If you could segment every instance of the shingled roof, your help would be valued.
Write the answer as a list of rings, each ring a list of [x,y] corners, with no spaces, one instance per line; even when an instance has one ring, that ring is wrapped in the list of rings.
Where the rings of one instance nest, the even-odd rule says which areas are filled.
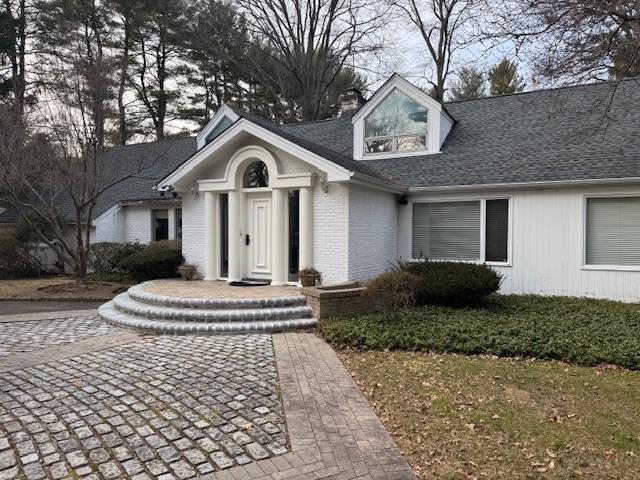
[[[114,178],[127,176],[127,172],[140,172],[108,189],[100,198],[93,212],[93,220],[118,203],[127,201],[152,200],[161,198],[159,194],[152,189],[156,183],[167,175],[196,152],[196,144],[195,137],[187,137],[154,142],[112,147],[102,156],[102,160],[110,165],[109,170],[114,172]],[[72,205],[68,198],[60,196],[57,203],[58,207],[69,221],[73,221],[74,213]],[[0,223],[13,223],[18,219],[14,211],[6,210],[0,214]]]
[[[353,157],[353,126],[350,118],[338,118],[312,122],[279,124],[232,107],[239,116],[345,168],[377,180],[394,183],[403,188],[425,188],[520,184],[586,180],[633,179],[640,178],[640,78],[619,82],[608,82],[446,103],[446,108],[456,122],[444,144],[441,153],[408,157],[355,161]],[[152,187],[196,153],[196,138],[190,137],[149,143],[114,147],[105,154],[104,159],[115,164],[117,169],[125,170],[141,158],[155,159],[152,168],[117,185],[102,196],[94,212],[94,219],[119,202],[160,198]],[[0,223],[15,221],[15,215],[8,210],[0,214]],[[61,207],[68,216],[72,213],[67,202],[61,201]]]
[[[387,178],[407,187],[444,187],[585,180],[639,178],[640,174],[640,79],[631,79],[621,82],[609,82],[529,92],[510,95],[446,103],[446,108],[456,122],[442,148],[442,153],[389,159],[364,160],[359,162],[383,174]],[[323,145],[342,155],[352,157],[353,129],[350,119],[339,119],[283,125],[283,130],[307,141]]]

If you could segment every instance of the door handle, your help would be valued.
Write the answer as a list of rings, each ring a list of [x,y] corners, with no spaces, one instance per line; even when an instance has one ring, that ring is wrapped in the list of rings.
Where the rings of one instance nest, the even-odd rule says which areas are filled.
[[[246,234],[245,237],[245,245],[248,246],[250,245],[250,238],[249,234]]]

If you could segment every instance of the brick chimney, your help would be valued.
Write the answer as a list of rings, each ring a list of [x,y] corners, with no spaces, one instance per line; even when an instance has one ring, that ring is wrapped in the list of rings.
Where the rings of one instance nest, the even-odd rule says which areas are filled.
[[[339,117],[351,117],[363,106],[366,101],[361,93],[358,89],[354,88],[349,88],[347,92],[340,97],[340,106]]]

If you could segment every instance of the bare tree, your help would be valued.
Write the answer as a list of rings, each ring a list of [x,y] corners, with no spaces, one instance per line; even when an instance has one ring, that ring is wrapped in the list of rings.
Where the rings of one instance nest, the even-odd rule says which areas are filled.
[[[131,178],[152,174],[150,170],[158,159],[154,157],[143,157],[132,163],[123,164],[107,162],[97,144],[95,127],[82,116],[87,114],[57,101],[54,108],[41,112],[44,123],[34,124],[25,119],[25,129],[22,133],[10,114],[0,114],[0,206],[14,211],[36,238],[50,247],[62,261],[71,266],[78,284],[86,284],[91,230],[94,209],[102,196],[117,185]]]
[[[445,96],[447,79],[451,72],[452,64],[456,51],[465,44],[464,40],[463,29],[470,19],[470,11],[475,2],[471,0],[387,0],[395,7],[400,10],[409,21],[416,27],[424,42],[434,66],[434,78],[429,81],[432,86],[432,96],[439,101],[443,101]]]
[[[507,38],[516,43],[517,50],[531,56],[535,67],[535,74],[551,80],[574,83],[611,78],[621,79],[632,76],[640,75],[640,0],[511,0],[503,3],[496,3],[487,9],[486,26],[489,36],[496,38]]]
[[[381,27],[388,18],[380,8],[388,8],[377,2],[361,0],[241,0],[249,22],[249,27],[261,48],[256,48],[252,51],[267,58],[252,63],[253,76],[261,83],[271,89],[274,97],[287,104],[290,119],[316,120],[323,117],[323,105],[328,91],[350,58],[382,48],[377,36]]]

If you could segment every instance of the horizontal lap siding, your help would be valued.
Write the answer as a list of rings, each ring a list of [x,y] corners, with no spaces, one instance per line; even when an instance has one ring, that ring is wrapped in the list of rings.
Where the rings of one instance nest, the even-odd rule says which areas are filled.
[[[398,247],[398,207],[396,195],[382,191],[352,184],[349,188],[349,280],[362,280],[374,277],[387,270],[397,261]]]
[[[189,193],[184,193],[182,202],[183,228],[182,250],[186,263],[195,264],[197,268],[197,275],[200,277],[204,276],[205,258],[204,260],[205,248],[204,240],[205,236],[204,227],[204,194],[201,194],[197,197]]]
[[[640,187],[623,187],[571,188],[506,191],[499,192],[412,196],[412,201],[431,199],[452,199],[467,200],[472,198],[508,196],[512,198],[513,217],[512,248],[512,267],[494,267],[505,276],[501,289],[502,293],[584,296],[629,301],[640,301],[640,272],[613,270],[593,270],[583,269],[584,236],[583,231],[584,199],[586,195],[601,195],[640,194]]]
[[[340,184],[328,184],[328,192],[324,192],[320,185],[316,185],[313,194],[313,259],[315,268],[322,272],[324,283],[334,283],[348,280],[349,202],[349,192],[347,186]]]

